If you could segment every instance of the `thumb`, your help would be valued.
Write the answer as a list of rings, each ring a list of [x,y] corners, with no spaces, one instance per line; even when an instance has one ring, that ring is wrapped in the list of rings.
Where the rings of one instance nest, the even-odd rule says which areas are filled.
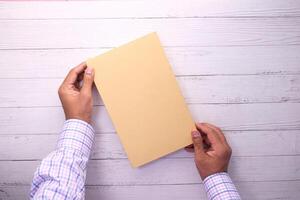
[[[196,155],[198,154],[198,155],[202,154],[203,156],[204,152],[203,143],[202,137],[199,131],[195,130],[193,130],[192,133],[192,138],[194,146],[194,150]]]
[[[94,72],[93,68],[87,67],[84,74],[83,83],[81,91],[88,94],[91,94],[92,90],[92,87],[94,79]]]

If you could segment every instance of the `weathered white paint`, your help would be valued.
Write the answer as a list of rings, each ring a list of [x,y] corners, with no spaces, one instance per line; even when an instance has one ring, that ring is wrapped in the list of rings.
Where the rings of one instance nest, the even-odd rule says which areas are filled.
[[[282,130],[273,131],[226,131],[225,134],[233,150],[233,157],[250,156],[267,156],[290,155],[300,154],[300,149],[296,147],[300,141],[300,132],[297,130],[292,130],[286,131]],[[38,134],[40,135],[0,135],[0,160],[23,160],[42,159],[49,153],[54,150],[56,143],[58,139],[58,135]],[[114,133],[109,133],[107,134],[96,134],[91,159],[113,159],[128,158],[122,147],[118,136]],[[184,158],[193,157],[193,154],[185,151],[186,150],[181,150],[164,157],[167,158]],[[47,141],[47,145],[46,145],[40,141]],[[265,148],[273,146],[277,148]]]
[[[83,2],[85,1],[73,2],[68,1],[60,2],[27,2],[21,3],[9,2],[1,2],[0,7],[0,19],[56,19],[65,18],[69,19],[88,18],[154,18],[187,17],[262,17],[274,17],[299,16],[300,10],[300,6],[298,0],[287,0],[283,1],[279,0],[266,0],[262,1],[254,0],[250,1],[226,0],[221,1],[215,0],[206,1],[199,3],[199,0],[190,0],[180,1],[166,0],[162,1],[156,0],[149,1],[143,0],[141,1],[127,0],[114,2],[108,1],[101,1]]]
[[[167,159],[159,159],[139,168],[132,168],[128,160],[126,159],[117,159],[91,160],[88,167],[87,182],[88,185],[123,185],[176,184],[195,184],[201,182],[197,171],[196,169],[193,158],[171,158]],[[263,157],[233,157],[229,168],[229,172],[233,180],[238,181],[269,181],[292,180],[298,180],[300,177],[299,169],[300,161],[300,156],[265,156]],[[33,174],[40,161],[20,161],[17,165],[15,161],[0,161],[0,178],[3,183],[10,184],[30,184],[32,179]],[[263,169],[271,169],[269,170],[261,170]]]
[[[205,121],[211,123],[213,123],[226,130],[274,130],[278,129],[283,130],[300,129],[300,121],[299,117],[300,109],[300,103],[271,103],[267,104],[196,104],[188,105],[195,121]],[[0,134],[7,134],[11,135],[18,134],[57,134],[61,129],[64,119],[63,111],[61,107],[27,107],[25,108],[0,108],[0,122],[1,130]],[[109,116],[103,106],[98,106],[94,108],[93,117],[93,125],[95,130],[102,133],[111,132],[115,132]]]
[[[132,40],[154,31],[158,33],[163,46],[236,46],[245,45],[249,46],[258,45],[300,45],[300,18],[262,18],[256,19],[248,18],[172,18],[170,19],[83,19],[61,20],[1,20],[0,25],[1,29],[0,36],[6,40],[0,40],[0,49],[26,49],[65,48],[85,48],[114,47]]]
[[[262,75],[256,76],[247,76],[197,76],[177,77],[177,80],[181,88],[182,93],[187,103],[191,104],[208,103],[253,103],[300,102],[300,75],[282,75],[266,76]],[[0,79],[0,86],[2,93],[0,99],[0,107],[21,107],[60,106],[61,104],[57,92],[60,84],[62,83],[63,79]],[[94,105],[104,105],[96,89],[94,92]]]
[[[300,74],[300,57],[298,52],[300,52],[300,46],[229,46],[227,47],[166,47],[165,51],[175,74],[179,76],[186,75],[255,75],[260,74],[264,75],[281,74]],[[0,78],[63,78],[67,73],[70,68],[75,66],[89,57],[103,53],[109,50],[109,48],[97,48],[95,49],[58,49],[36,50],[2,50],[0,62],[1,69]]]
[[[56,2],[0,2],[0,190],[0,200],[26,199],[33,173],[41,159],[53,149],[64,118],[56,92],[58,85],[69,69],[87,58],[101,53],[151,31],[157,31],[164,47],[195,121],[208,121],[225,129],[225,133],[233,149],[233,156],[230,168],[230,173],[238,187],[243,199],[299,199],[299,165],[300,105],[299,101],[300,49],[300,4],[298,0],[281,0],[209,1],[188,0],[175,2],[171,0],[157,1],[128,1]],[[192,155],[184,151],[177,152],[139,169],[131,168],[108,115],[101,103],[100,96],[95,96],[94,125],[97,134],[89,168],[87,183],[87,199],[123,200],[142,199],[149,200],[204,199],[205,195],[200,180],[193,163]]]
[[[158,199],[163,200],[178,199],[198,200],[205,199],[206,195],[204,192],[201,184],[183,185],[143,185],[121,186],[86,186],[86,199],[90,200],[91,199],[119,200],[146,199]],[[267,182],[235,182],[241,194],[243,199],[249,200],[258,199],[298,199],[298,192],[300,185],[300,181],[271,181]],[[0,198],[7,200],[23,200],[28,198],[28,191],[30,187],[29,185],[21,186],[18,185],[14,186],[1,186]]]

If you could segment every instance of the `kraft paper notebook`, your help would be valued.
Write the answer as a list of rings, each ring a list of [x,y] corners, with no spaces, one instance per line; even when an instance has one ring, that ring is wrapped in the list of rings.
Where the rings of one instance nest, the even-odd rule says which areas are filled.
[[[129,159],[133,167],[137,167],[191,144],[191,137],[190,132],[194,127],[194,123],[180,90],[160,43],[159,39],[156,33],[152,33],[143,37],[91,59],[87,60],[87,66],[95,68],[95,83],[122,143]]]

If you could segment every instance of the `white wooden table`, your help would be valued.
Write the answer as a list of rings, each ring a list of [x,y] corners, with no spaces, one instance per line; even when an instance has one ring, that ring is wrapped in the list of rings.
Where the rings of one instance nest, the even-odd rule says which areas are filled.
[[[0,200],[27,199],[32,176],[41,159],[54,149],[58,134],[65,118],[57,94],[58,86],[69,69],[87,58],[101,53],[150,32],[154,31],[158,33],[190,109],[196,121],[207,121],[220,126],[224,131],[233,149],[233,155],[230,166],[230,173],[244,199],[299,199],[300,195],[300,26],[300,0],[245,0],[201,1],[195,0],[173,1],[131,1],[65,2],[0,2]],[[138,169],[131,168],[103,104],[98,95],[95,99],[94,126],[97,133],[94,148],[88,170],[86,199],[119,200],[151,199],[168,200],[193,200],[206,199],[202,184],[194,166],[192,155],[182,151],[178,152]]]

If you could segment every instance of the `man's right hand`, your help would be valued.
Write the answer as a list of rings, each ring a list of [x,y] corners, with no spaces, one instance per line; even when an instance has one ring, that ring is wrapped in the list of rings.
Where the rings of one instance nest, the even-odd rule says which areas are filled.
[[[229,163],[232,151],[224,135],[220,129],[210,124],[204,123],[196,123],[197,130],[192,130],[193,145],[186,147],[187,151],[194,149],[195,155],[195,163],[197,167],[199,173],[203,181],[207,177],[213,174],[221,172],[227,172],[227,170]]]

